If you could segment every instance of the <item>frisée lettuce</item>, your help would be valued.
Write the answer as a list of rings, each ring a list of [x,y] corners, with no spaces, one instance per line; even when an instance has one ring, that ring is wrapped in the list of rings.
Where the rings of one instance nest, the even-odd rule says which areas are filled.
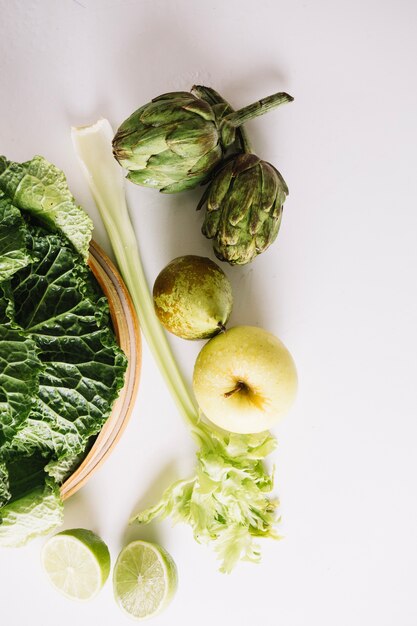
[[[93,438],[101,429],[124,382],[126,358],[117,345],[111,325],[107,301],[86,263],[92,228],[91,220],[76,204],[67,186],[64,174],[40,156],[26,163],[13,163],[0,156],[0,546],[20,546],[35,536],[46,533],[61,523],[63,507],[59,491],[60,484],[82,459]]]

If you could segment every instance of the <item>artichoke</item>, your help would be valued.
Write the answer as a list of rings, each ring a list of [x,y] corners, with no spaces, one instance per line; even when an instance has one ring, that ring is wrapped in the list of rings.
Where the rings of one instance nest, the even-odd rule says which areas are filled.
[[[137,184],[157,189],[165,193],[172,193],[194,188],[199,184],[206,182],[212,170],[222,159],[225,149],[235,141],[236,128],[247,121],[272,109],[282,103],[291,101],[292,97],[284,93],[275,94],[235,112],[223,103],[216,103],[216,92],[205,87],[195,87],[195,94],[187,92],[173,92],[159,96],[133,113],[119,128],[113,140],[113,153],[118,162],[129,171],[127,178]]]
[[[288,193],[287,185],[281,175],[274,166],[253,154],[242,153],[229,159],[214,176],[199,204],[198,209],[207,203],[207,209],[202,229],[203,234],[213,241],[214,252],[219,259],[232,265],[249,263],[259,254],[266,250],[275,239],[278,233],[281,221],[284,202]]]
[[[204,181],[208,173],[219,161],[223,154],[213,110],[209,104],[187,92],[174,92],[160,96],[137,110],[120,126],[113,140],[113,152],[119,163],[129,171],[127,178],[137,184],[158,189],[163,192],[170,193],[192,188]]]

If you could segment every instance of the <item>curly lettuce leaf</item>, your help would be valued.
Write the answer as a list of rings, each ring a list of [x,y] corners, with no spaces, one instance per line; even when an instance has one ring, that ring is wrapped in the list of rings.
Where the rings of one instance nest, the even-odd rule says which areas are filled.
[[[201,447],[197,454],[197,466],[195,476],[187,480],[180,480],[169,487],[156,505],[134,515],[130,522],[147,523],[157,517],[164,518],[170,515],[175,523],[184,522],[190,525],[196,540],[213,546],[221,562],[221,571],[229,573],[240,559],[259,563],[261,556],[257,538],[262,537],[279,538],[276,530],[278,501],[268,497],[273,488],[273,477],[267,471],[262,460],[276,447],[276,439],[268,432],[250,435],[239,435],[215,430],[201,422],[193,429],[200,441]]]
[[[62,485],[67,478],[78,468],[88,453],[94,440],[92,437],[91,441],[86,444],[81,452],[57,459],[53,459],[46,464],[44,469],[47,474],[56,480],[58,484]]]
[[[17,271],[27,265],[30,261],[30,257],[27,250],[25,240],[26,226],[19,210],[11,204],[10,200],[0,190],[0,282],[9,278]]]
[[[11,496],[9,488],[9,478],[6,464],[4,462],[0,462],[0,508],[9,500]]]
[[[108,305],[92,279],[88,268],[74,253],[61,236],[46,233],[40,229],[34,229],[28,246],[35,262],[12,277],[12,288],[15,304],[15,321],[36,344],[42,366],[39,376],[39,387],[29,416],[13,437],[13,447],[26,453],[32,450],[39,449],[57,459],[77,455],[83,451],[89,438],[100,431],[123,384],[127,358],[118,347],[109,326]]]
[[[7,323],[0,326],[0,447],[13,438],[21,425],[27,418],[34,404],[34,396],[38,391],[38,382],[42,365],[38,357],[38,350],[34,341]]]
[[[11,201],[14,206],[34,216],[45,225],[55,231],[62,232],[68,239],[79,253],[87,260],[90,240],[93,228],[93,223],[86,213],[77,205],[68,187],[64,173],[41,156],[36,156],[31,160],[24,163],[9,162],[5,157],[0,157],[0,189]]]
[[[0,509],[0,547],[19,547],[24,545],[34,538],[51,532],[61,525],[63,520],[63,505],[57,483],[49,478],[43,485],[39,485],[18,499],[11,500]]]
[[[62,522],[62,503],[58,487],[81,461],[109,414],[123,382],[127,359],[117,345],[111,325],[108,303],[86,263],[92,228],[92,221],[75,203],[62,172],[41,157],[22,164],[10,162],[0,156],[0,546],[18,546],[57,527]]]
[[[14,308],[13,299],[11,295],[10,286],[10,281],[6,281],[2,283],[0,281],[0,324],[9,324],[13,322],[14,316]]]

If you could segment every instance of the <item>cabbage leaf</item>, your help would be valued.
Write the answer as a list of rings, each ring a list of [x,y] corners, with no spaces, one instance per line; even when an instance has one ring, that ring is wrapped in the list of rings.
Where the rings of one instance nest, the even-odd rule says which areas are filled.
[[[64,173],[41,156],[36,156],[31,160],[24,163],[9,162],[5,157],[0,157],[0,189],[10,200],[14,206],[36,217],[47,227],[54,231],[62,232],[86,261],[93,228],[93,223],[89,217],[76,203],[68,187]]]
[[[1,252],[0,257],[0,282],[10,277],[19,269],[26,266],[29,262],[30,258],[26,249],[25,238],[26,229],[25,224],[18,209],[12,205],[10,200],[0,191],[0,248]]]
[[[76,204],[67,186],[64,174],[40,156],[26,163],[13,163],[0,156],[0,546],[18,546],[41,534],[47,533],[61,523],[63,506],[58,489],[65,478],[82,461],[95,436],[101,429],[123,384],[127,361],[116,342],[109,315],[108,303],[86,263],[92,227],[91,220]]]

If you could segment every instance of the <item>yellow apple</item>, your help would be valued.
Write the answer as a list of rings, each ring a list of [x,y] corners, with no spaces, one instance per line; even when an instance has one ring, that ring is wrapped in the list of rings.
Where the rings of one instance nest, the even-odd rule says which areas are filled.
[[[295,399],[297,388],[297,374],[294,362],[288,350],[278,338],[262,328],[250,326],[236,326],[210,340],[200,351],[195,364],[193,378],[193,388],[199,406],[208,419],[218,426],[228,431],[245,434],[261,432],[274,426],[289,410]]]

